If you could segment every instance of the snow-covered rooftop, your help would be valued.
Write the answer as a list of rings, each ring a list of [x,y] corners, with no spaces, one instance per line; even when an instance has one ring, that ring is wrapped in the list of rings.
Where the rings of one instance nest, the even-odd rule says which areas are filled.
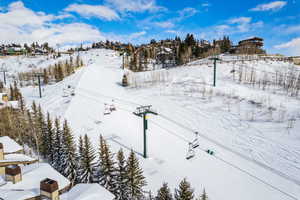
[[[74,187],[67,193],[66,193],[61,196],[61,200],[93,200],[97,199],[106,200],[111,200],[115,198],[115,196],[104,188],[98,184],[79,184]]]
[[[0,160],[0,166],[1,164],[2,163],[17,162],[34,162],[36,159],[30,157],[23,154],[7,154],[9,155],[5,155],[4,160]]]
[[[44,163],[38,163],[22,167],[22,181],[15,184],[9,182],[2,186],[0,186],[0,198],[7,200],[23,200],[23,199],[35,197],[40,195],[40,181],[46,178],[49,178],[58,181],[59,190],[66,188],[70,183],[68,179],[67,179],[59,173],[48,164]]]
[[[10,137],[6,136],[2,136],[1,138],[0,136],[0,143],[2,143],[4,147],[4,153],[7,154],[18,152],[24,149],[17,143],[12,139]]]

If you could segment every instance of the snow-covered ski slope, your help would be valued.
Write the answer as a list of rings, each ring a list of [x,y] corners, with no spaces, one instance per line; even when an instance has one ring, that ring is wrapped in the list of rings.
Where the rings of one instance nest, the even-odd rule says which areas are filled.
[[[218,66],[217,77],[217,87],[212,89],[211,85],[212,81],[213,68],[207,66],[199,61],[199,65],[182,67],[154,72],[146,72],[130,75],[130,79],[136,87],[123,88],[120,84],[124,71],[120,68],[122,59],[115,52],[107,50],[94,50],[81,54],[88,66],[57,85],[47,86],[45,89],[46,97],[40,100],[32,92],[32,88],[23,89],[29,101],[34,99],[52,113],[59,115],[68,119],[77,137],[82,134],[88,134],[97,149],[100,134],[104,135],[115,152],[121,148],[128,152],[132,149],[138,154],[148,182],[147,190],[155,192],[165,180],[174,189],[185,176],[189,180],[199,195],[205,187],[211,199],[230,199],[239,200],[268,199],[273,200],[300,199],[300,130],[299,115],[300,107],[299,100],[294,97],[288,97],[279,90],[261,90],[232,80],[232,64],[223,64]],[[141,155],[143,151],[143,124],[142,119],[134,115],[135,108],[141,105],[151,105],[158,115],[149,115],[149,125],[147,136],[149,159],[143,159]],[[248,65],[265,70],[284,70],[290,66],[286,63],[279,62],[249,61]],[[195,157],[190,160],[186,160],[188,145],[195,137],[194,131],[199,131],[199,139],[200,147],[195,150]],[[62,97],[62,88],[69,83],[76,88],[74,97]],[[104,115],[104,104],[111,104],[113,99],[117,110],[108,115]],[[208,149],[213,150],[216,155],[209,155],[204,151]],[[291,118],[295,118],[292,128],[288,128]],[[269,107],[277,108],[271,114]]]

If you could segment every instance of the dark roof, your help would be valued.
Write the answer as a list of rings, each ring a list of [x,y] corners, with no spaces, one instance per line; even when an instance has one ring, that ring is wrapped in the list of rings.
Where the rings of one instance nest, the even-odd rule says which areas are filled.
[[[250,38],[243,40],[242,40],[238,43],[248,42],[253,41],[257,41],[261,42],[264,40],[262,38],[256,37],[252,37],[254,38]]]

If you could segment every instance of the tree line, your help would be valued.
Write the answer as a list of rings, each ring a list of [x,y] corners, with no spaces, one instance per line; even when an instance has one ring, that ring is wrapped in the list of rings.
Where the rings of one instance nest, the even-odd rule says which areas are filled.
[[[75,70],[84,65],[83,61],[78,55],[75,59],[71,56],[69,59],[56,63],[53,65],[49,65],[47,68],[34,70],[29,72],[22,72],[18,73],[18,77],[21,86],[26,85],[26,86],[31,85],[36,85],[34,75],[35,74],[37,73],[42,74],[43,79],[43,84],[47,85],[51,82],[57,82],[62,81],[65,77],[69,76],[74,73],[75,73]]]
[[[20,144],[29,146],[33,152],[38,153],[39,158],[49,163],[54,168],[64,176],[69,179],[72,185],[80,183],[98,183],[114,194],[117,200],[192,200],[196,199],[193,189],[188,181],[184,179],[175,190],[173,195],[167,183],[164,183],[155,196],[145,189],[147,182],[139,163],[138,159],[132,150],[127,157],[121,148],[116,154],[110,150],[110,147],[104,137],[100,136],[97,150],[95,150],[87,134],[80,136],[77,143],[67,120],[62,121],[58,118],[52,119],[49,113],[44,114],[40,105],[38,107],[34,101],[30,109],[24,107],[17,109],[9,107],[0,109],[0,136],[8,136],[14,139]],[[196,200],[207,200],[207,195],[205,190],[202,195]]]
[[[102,48],[115,50],[126,54],[127,67],[133,71],[145,71],[150,69],[151,64],[159,64],[164,66],[176,66],[184,64],[192,60],[201,58],[222,53],[229,52],[232,46],[232,42],[228,36],[215,40],[211,42],[202,39],[200,40],[196,39],[193,34],[187,34],[183,39],[177,36],[173,39],[168,39],[157,41],[153,39],[147,44],[139,45],[135,45],[128,43],[127,44],[118,42],[114,42],[110,41],[94,43],[92,44],[92,48]]]

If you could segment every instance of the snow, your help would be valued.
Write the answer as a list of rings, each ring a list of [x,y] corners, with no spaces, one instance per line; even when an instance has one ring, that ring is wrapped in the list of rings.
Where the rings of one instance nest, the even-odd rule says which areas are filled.
[[[112,200],[114,199],[114,195],[98,184],[77,184],[68,192],[60,196],[61,200],[93,200],[97,199],[106,200]]]
[[[0,160],[0,166],[2,162],[6,162],[4,163],[11,162],[29,162],[34,161],[36,160],[32,158],[23,154],[8,154],[4,156],[4,160]]]
[[[40,181],[46,178],[49,178],[58,182],[59,190],[63,189],[70,184],[69,180],[64,177],[55,170],[48,164],[44,163],[38,163],[22,167],[21,172],[22,170],[22,181],[15,184],[8,182],[0,188],[0,198],[7,200],[23,200],[23,199],[35,197],[40,195]]]
[[[2,136],[1,138],[0,136],[0,143],[2,143],[4,148],[4,153],[7,154],[18,152],[24,149],[17,143],[12,139],[10,137],[6,136]]]
[[[148,183],[146,190],[157,191],[163,182],[167,182],[173,190],[185,176],[195,189],[197,196],[205,187],[210,199],[250,200],[263,198],[277,200],[300,199],[300,125],[299,121],[300,113],[299,99],[287,96],[284,92],[277,88],[266,90],[254,88],[246,84],[239,84],[232,80],[232,69],[242,65],[260,70],[256,77],[263,76],[264,72],[286,72],[294,70],[294,66],[288,63],[273,61],[246,61],[242,63],[228,63],[218,64],[217,71],[217,88],[211,87],[213,70],[211,61],[207,59],[196,61],[184,66],[168,70],[130,74],[130,80],[136,87],[123,88],[119,85],[124,72],[120,67],[123,59],[110,50],[92,50],[81,55],[85,61],[89,61],[88,66],[60,83],[45,87],[45,98],[38,99],[36,89],[30,87],[22,89],[27,102],[34,100],[52,114],[68,120],[77,138],[82,134],[88,134],[97,150],[100,133],[106,138],[114,152],[122,148],[128,153],[132,149],[137,153]],[[140,156],[143,151],[143,138],[142,119],[132,114],[137,107],[142,105],[152,105],[153,109],[158,112],[159,116],[149,115],[147,135],[147,139],[149,158],[145,159]],[[195,149],[196,156],[190,160],[185,159],[189,142],[194,140],[195,136],[194,131],[199,131],[200,148]],[[69,84],[75,87],[75,96],[66,98],[62,97],[64,86]],[[110,104],[113,98],[117,110],[108,115],[103,115],[105,103]],[[295,117],[296,121],[292,128],[287,128],[290,117]],[[226,61],[239,58],[234,56],[222,55],[221,59]],[[276,108],[271,119],[268,109],[270,107]],[[215,156],[209,155],[204,151],[208,149],[214,150]],[[285,114],[281,122],[279,116],[284,110]]]
[[[16,75],[17,72],[24,72],[34,70],[41,68],[45,68],[49,66],[59,62],[59,61],[63,61],[69,58],[69,55],[66,55],[62,54],[62,56],[56,59],[51,58],[52,55],[48,56],[44,55],[37,56],[33,56],[31,57],[23,55],[24,56],[8,56],[1,59],[0,60],[0,66],[5,68],[11,76],[12,75]]]

